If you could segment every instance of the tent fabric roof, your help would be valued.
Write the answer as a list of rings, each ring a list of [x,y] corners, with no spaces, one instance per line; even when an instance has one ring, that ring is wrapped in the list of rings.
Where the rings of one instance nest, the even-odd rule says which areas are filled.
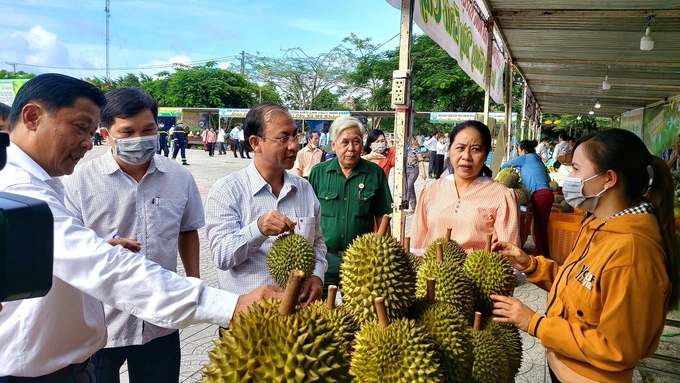
[[[524,75],[533,94],[543,113],[587,114],[598,98],[603,106],[596,110],[596,116],[611,117],[632,109],[646,106],[680,94],[680,0],[609,0],[605,1],[565,0],[485,0],[485,6],[490,9],[515,64]],[[651,25],[651,34],[654,39],[654,48],[650,51],[640,51],[640,39],[643,35],[650,15],[655,15]],[[609,65],[611,89],[604,91],[602,85]]]

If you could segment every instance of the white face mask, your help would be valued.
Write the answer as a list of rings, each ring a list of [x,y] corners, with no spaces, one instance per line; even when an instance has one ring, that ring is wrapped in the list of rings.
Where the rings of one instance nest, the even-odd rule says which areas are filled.
[[[563,182],[562,190],[565,199],[570,206],[586,210],[592,214],[595,210],[601,194],[605,192],[608,188],[606,184],[603,190],[593,196],[583,196],[583,187],[586,182],[597,177],[604,173],[600,173],[586,179],[569,177],[566,177]]]
[[[371,146],[374,151],[380,154],[384,153],[386,149],[386,143],[380,142],[382,143],[374,142]]]
[[[117,139],[119,138],[113,138],[114,148],[114,154],[122,161],[130,165],[141,165],[152,159],[159,147],[158,139],[156,135],[151,136],[135,137]]]
[[[313,149],[317,148],[317,147],[314,143],[310,142],[310,147]]]

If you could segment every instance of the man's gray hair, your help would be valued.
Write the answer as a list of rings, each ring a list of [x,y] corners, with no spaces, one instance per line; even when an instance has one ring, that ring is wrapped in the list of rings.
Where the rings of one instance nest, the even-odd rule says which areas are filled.
[[[351,128],[359,128],[361,136],[363,137],[365,130],[363,124],[357,119],[353,117],[347,116],[342,116],[333,121],[330,127],[329,132],[330,137],[331,141],[336,142],[338,136],[345,130]]]

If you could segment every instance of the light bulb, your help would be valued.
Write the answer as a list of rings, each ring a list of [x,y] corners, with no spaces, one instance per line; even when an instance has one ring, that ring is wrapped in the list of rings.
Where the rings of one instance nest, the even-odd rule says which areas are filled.
[[[594,110],[592,108],[589,112],[589,115],[593,115],[594,114]]]
[[[602,89],[605,90],[609,90],[611,87],[611,85],[608,79],[608,76],[606,76],[605,79],[602,84]]]
[[[594,106],[596,107],[594,108],[600,108],[601,106],[601,102],[600,104],[599,99],[597,99],[597,100]]]
[[[577,121],[578,119],[580,121],[582,117],[581,117],[580,113],[577,117]]]
[[[654,47],[654,40],[652,36],[650,34],[650,27],[647,27],[646,30],[645,36],[642,37],[640,43],[640,49],[646,51],[652,50]]]

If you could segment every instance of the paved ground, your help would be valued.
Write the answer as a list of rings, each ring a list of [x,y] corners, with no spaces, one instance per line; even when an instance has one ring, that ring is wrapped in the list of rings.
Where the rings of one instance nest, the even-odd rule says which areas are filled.
[[[207,352],[214,347],[212,341],[217,338],[217,326],[211,325],[195,325],[181,331],[182,358],[181,377],[180,382],[198,382],[201,377],[200,371],[208,360]],[[201,194],[205,197],[213,183],[218,179],[249,164],[251,160],[238,158],[234,158],[232,153],[210,157],[200,149],[187,150],[187,159],[190,164],[189,169],[195,177]],[[546,368],[544,349],[536,338],[523,334],[523,343],[524,355],[521,369],[515,381],[531,383],[550,381]],[[521,278],[515,292],[516,297],[533,309],[542,312],[545,306],[547,294]],[[199,230],[201,241],[201,277],[208,286],[217,286],[215,270],[211,261],[204,230]],[[109,146],[97,146],[85,157],[84,162],[101,154],[110,147]],[[128,383],[127,369],[125,365],[121,370],[121,382]],[[432,180],[423,181],[420,177],[416,183],[416,192],[420,191],[426,182],[432,182]],[[410,216],[407,220],[406,233],[410,231]],[[180,262],[178,266],[179,273],[184,274]],[[635,381],[642,381],[637,373]],[[529,242],[528,247],[533,246]]]

